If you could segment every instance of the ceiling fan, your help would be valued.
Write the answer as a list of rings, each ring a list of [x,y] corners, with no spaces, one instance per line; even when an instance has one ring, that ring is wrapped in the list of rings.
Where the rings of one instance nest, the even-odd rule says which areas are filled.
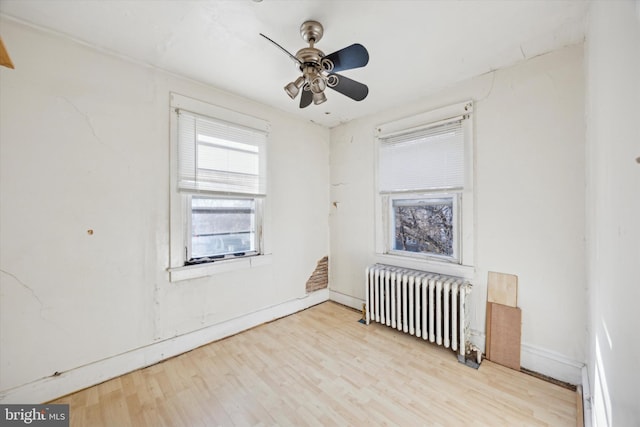
[[[328,100],[323,92],[328,87],[352,99],[359,101],[365,99],[368,94],[368,87],[361,83],[338,74],[336,72],[362,67],[368,63],[369,56],[365,47],[357,43],[349,46],[327,55],[314,46],[323,36],[323,27],[319,22],[310,20],[303,23],[300,28],[302,39],[309,43],[309,47],[302,48],[294,56],[277,43],[261,33],[259,34],[282,50],[293,60],[297,63],[302,75],[284,87],[285,91],[293,100],[301,91],[300,108],[305,108],[313,102],[316,106]]]

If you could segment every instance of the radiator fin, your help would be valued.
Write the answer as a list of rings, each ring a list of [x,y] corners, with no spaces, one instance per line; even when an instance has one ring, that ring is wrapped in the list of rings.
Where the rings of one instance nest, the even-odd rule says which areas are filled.
[[[367,267],[365,292],[366,306],[366,323],[373,321],[456,351],[463,356],[469,344],[469,331],[465,300],[466,295],[471,291],[471,284],[463,278],[379,264]]]

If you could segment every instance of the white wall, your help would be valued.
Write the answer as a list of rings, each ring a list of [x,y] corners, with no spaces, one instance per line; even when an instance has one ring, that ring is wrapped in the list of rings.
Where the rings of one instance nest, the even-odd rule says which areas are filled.
[[[474,287],[471,305],[473,340],[484,349],[486,283],[488,270],[516,274],[519,278],[518,301],[523,313],[522,334],[522,366],[574,383],[580,383],[580,369],[585,359],[586,316],[584,228],[585,224],[584,155],[584,92],[583,45],[577,45],[527,60],[517,65],[469,80],[437,93],[420,96],[420,88],[416,85],[416,96],[421,99],[409,105],[334,128],[331,134],[331,204],[330,226],[331,238],[330,279],[332,296],[358,307],[364,296],[364,269],[373,262],[391,262],[374,253],[375,148],[374,129],[376,125],[469,99],[475,100],[475,265],[470,269]]]
[[[0,401],[44,401],[201,344],[213,338],[305,307],[305,283],[321,257],[328,255],[329,130],[301,121],[271,108],[79,44],[67,39],[2,19],[2,36],[17,69],[0,69]],[[180,282],[169,281],[169,92],[175,92],[270,121],[272,130],[269,142],[269,186],[267,220],[272,257],[269,265]],[[214,325],[225,325],[218,332],[201,332]],[[243,327],[228,324],[244,317]]]
[[[638,303],[640,299],[640,283],[637,270],[640,260],[640,165],[638,159],[640,152],[640,1],[619,1],[615,2],[594,2],[591,6],[588,25],[586,57],[587,73],[587,216],[589,307],[589,368],[594,424],[600,426],[640,426],[640,399],[638,395],[640,348],[638,337]]]

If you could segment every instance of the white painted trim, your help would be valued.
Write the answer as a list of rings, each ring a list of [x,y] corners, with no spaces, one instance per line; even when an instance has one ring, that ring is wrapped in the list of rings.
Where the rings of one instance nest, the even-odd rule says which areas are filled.
[[[584,427],[591,427],[593,424],[592,418],[591,401],[591,394],[590,383],[588,373],[588,368],[585,364],[581,369],[582,377],[582,388],[583,410],[583,415]]]
[[[177,267],[166,269],[170,274],[170,281],[173,282],[203,277],[221,273],[243,269],[256,267],[270,264],[272,255],[257,255],[255,256],[249,256],[241,258],[216,261],[209,263]]]
[[[583,362],[574,360],[556,352],[523,342],[521,345],[521,366],[527,369],[547,376],[562,381],[575,385],[584,384],[584,379],[582,371],[585,365]],[[484,332],[472,329],[470,331],[470,341],[485,353],[486,336]]]
[[[428,111],[376,126],[376,138],[385,137],[400,132],[409,132],[424,128],[428,128],[446,121],[469,114],[473,112],[473,101],[468,100],[466,101]]]
[[[538,347],[527,343],[521,343],[521,366],[532,371],[543,374],[552,378],[572,384],[576,385],[582,383],[582,369],[585,363],[574,360],[556,352]]]
[[[442,261],[437,261],[433,259],[420,259],[407,256],[402,256],[390,254],[376,253],[374,260],[375,262],[387,265],[424,271],[460,277],[472,281],[475,274],[475,268],[472,266],[458,264]]]
[[[364,300],[347,295],[334,291],[330,291],[330,300],[338,303],[355,309],[361,312],[362,308],[362,305],[365,303]]]
[[[271,128],[270,123],[266,120],[235,111],[203,101],[172,92],[170,95],[170,105],[172,109],[179,108],[198,114],[213,117],[217,119],[240,125],[263,132],[268,133]]]
[[[329,300],[328,288],[308,294],[304,297],[292,300],[198,330],[155,343],[63,372],[59,376],[43,378],[11,389],[0,392],[0,403],[6,404],[17,403],[42,403],[100,383],[138,369],[146,367],[212,342],[238,333],[262,324],[297,312]]]

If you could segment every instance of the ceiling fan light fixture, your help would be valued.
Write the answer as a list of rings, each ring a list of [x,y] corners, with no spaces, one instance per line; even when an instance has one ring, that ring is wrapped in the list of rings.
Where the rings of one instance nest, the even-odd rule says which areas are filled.
[[[289,82],[284,88],[285,91],[291,99],[295,99],[299,91],[300,90],[296,87],[294,82]]]
[[[285,87],[284,89],[287,94],[293,99],[295,99],[295,98],[299,92],[300,88],[304,85],[305,81],[305,79],[302,75],[293,82],[288,83]]]
[[[320,93],[324,91],[326,89],[327,85],[324,79],[320,76],[318,76],[313,79],[310,86],[313,93]]]
[[[324,103],[327,99],[324,93],[325,92],[316,92],[318,93],[313,93],[312,97],[314,105],[318,105]]]

